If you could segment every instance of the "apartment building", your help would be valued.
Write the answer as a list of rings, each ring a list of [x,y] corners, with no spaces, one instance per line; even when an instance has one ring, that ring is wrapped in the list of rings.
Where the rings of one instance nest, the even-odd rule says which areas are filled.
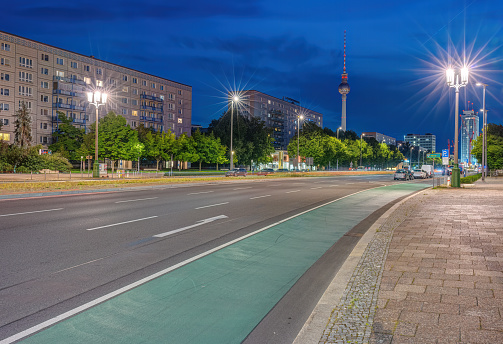
[[[409,142],[411,145],[420,147],[429,151],[433,153],[436,152],[436,136],[430,133],[425,133],[427,134],[409,134],[405,135],[404,140],[405,142]]]
[[[365,133],[361,133],[367,138],[372,137],[376,139],[379,143],[385,143],[389,146],[394,145],[392,146],[396,146],[396,138],[391,137],[377,132],[363,132]]]
[[[273,129],[274,146],[276,150],[286,150],[291,138],[295,136],[298,130],[299,116],[303,116],[300,120],[300,129],[302,126],[303,122],[310,121],[323,128],[323,115],[315,111],[302,107],[298,101],[287,97],[279,98],[254,90],[245,90],[239,92],[239,103],[238,107],[241,115],[248,116],[253,116],[259,118],[265,122],[266,126]]]
[[[52,134],[58,127],[57,111],[61,111],[73,119],[74,125],[90,130],[90,125],[96,121],[95,108],[87,102],[86,92],[99,88],[104,89],[109,95],[105,109],[100,106],[100,117],[111,111],[126,118],[133,129],[142,123],[147,127],[162,132],[170,130],[178,135],[191,132],[192,102],[192,87],[157,76],[145,73],[129,68],[97,59],[93,56],[87,56],[0,31],[0,120],[3,125],[0,131],[0,139],[13,143],[14,137],[14,126],[15,114],[22,101],[26,103],[32,116],[32,130],[33,144],[51,145]]]

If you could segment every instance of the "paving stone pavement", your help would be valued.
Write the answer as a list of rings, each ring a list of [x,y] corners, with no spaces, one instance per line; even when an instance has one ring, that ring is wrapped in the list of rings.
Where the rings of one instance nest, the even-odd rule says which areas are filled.
[[[423,190],[397,208],[379,228],[365,250],[339,302],[333,311],[319,343],[370,343],[374,344],[417,343],[503,343],[503,178],[489,178],[484,182],[478,181],[475,186],[457,189],[445,188]]]

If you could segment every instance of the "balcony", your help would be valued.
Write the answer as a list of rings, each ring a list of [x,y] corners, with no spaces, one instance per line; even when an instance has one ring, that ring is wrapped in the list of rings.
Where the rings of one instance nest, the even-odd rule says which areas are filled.
[[[160,113],[164,112],[163,111],[163,107],[162,106],[160,107],[156,107],[144,105],[143,106],[142,104],[141,109],[153,111]]]
[[[78,84],[83,86],[87,86],[87,84],[82,80],[74,78],[63,77],[59,76],[53,76],[53,80],[56,81],[61,81],[65,82]]]
[[[158,97],[153,96],[144,94],[141,94],[140,97],[142,99],[146,99],[155,101],[159,102],[163,102],[163,99],[162,99]]]
[[[70,110],[86,111],[86,107],[84,106],[75,105],[62,103],[57,102],[53,102],[52,108],[60,108]]]
[[[163,121],[163,119],[162,118],[158,118],[145,116],[140,116],[140,120],[143,121],[159,123],[162,123]]]
[[[72,118],[72,122],[77,124],[81,124],[85,125],[87,120],[85,119],[87,118],[82,119]],[[59,118],[59,116],[52,116],[52,122],[60,123],[62,122]]]

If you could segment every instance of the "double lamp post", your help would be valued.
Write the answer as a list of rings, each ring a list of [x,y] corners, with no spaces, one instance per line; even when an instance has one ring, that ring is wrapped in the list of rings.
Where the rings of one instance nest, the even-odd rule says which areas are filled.
[[[96,116],[95,139],[95,157],[93,167],[93,178],[99,178],[100,176],[98,157],[98,130],[99,110],[99,106],[105,105],[108,97],[108,95],[98,90],[87,93],[88,101],[91,104],[95,106]]]

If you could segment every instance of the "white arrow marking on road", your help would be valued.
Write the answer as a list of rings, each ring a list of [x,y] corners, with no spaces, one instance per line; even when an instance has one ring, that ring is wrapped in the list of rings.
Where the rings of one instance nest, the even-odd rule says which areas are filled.
[[[157,238],[163,237],[180,232],[189,229],[205,224],[221,219],[227,218],[229,217],[224,215],[221,215],[198,221],[197,223],[192,225],[181,228],[167,232],[155,235],[152,237],[159,237]]]
[[[52,209],[36,211],[27,212],[19,213],[8,214],[0,215],[0,217],[13,216],[18,215],[22,215],[36,213],[47,212],[61,210],[65,208],[58,208],[56,209]]]

